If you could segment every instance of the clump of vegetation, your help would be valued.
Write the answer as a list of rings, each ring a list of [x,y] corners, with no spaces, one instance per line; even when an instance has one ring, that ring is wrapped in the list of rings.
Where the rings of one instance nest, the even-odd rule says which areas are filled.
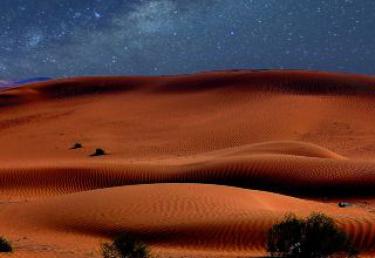
[[[13,249],[9,241],[3,237],[0,237],[0,252],[12,252],[13,250]]]
[[[83,147],[81,143],[76,143],[70,148],[73,149],[79,149]]]
[[[127,234],[122,234],[114,239],[112,243],[107,243],[103,244],[101,250],[102,250],[102,254],[104,258],[150,258],[150,253],[149,249],[145,243]]]
[[[93,156],[101,156],[106,155],[106,153],[103,149],[99,148],[97,148],[94,153],[89,156],[95,157]]]
[[[339,229],[332,219],[322,214],[313,214],[306,219],[299,219],[294,215],[289,215],[282,221],[271,228],[268,233],[267,244],[267,250],[272,257],[299,258],[326,258],[334,256],[335,257],[357,257],[358,251],[353,248],[353,246],[345,233]]]

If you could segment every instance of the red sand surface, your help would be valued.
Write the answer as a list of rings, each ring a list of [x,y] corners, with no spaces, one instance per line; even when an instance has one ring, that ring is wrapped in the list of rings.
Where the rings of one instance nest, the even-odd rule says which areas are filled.
[[[265,233],[272,224],[291,211],[303,217],[316,210],[331,215],[370,258],[375,249],[375,77],[296,71],[230,71],[168,77],[102,77],[65,79],[31,84],[21,87],[2,90],[0,95],[0,234],[10,239],[16,248],[13,257],[100,257],[100,243],[123,231],[136,234],[148,243],[157,257],[244,257],[265,255],[264,245]],[[109,154],[101,157],[90,157],[96,148],[102,148]],[[336,202],[340,200],[351,201],[353,206],[343,209],[338,208]],[[79,141],[84,148],[71,150],[70,146]]]

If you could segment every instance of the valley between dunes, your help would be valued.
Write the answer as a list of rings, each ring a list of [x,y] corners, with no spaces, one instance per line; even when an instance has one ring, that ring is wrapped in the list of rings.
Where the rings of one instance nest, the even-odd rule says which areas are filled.
[[[266,256],[264,245],[267,229],[290,212],[307,217],[312,212],[322,212],[332,217],[363,252],[363,257],[372,257],[375,253],[375,77],[300,71],[244,71],[238,70],[158,77],[87,77],[53,80],[0,90],[0,234],[11,240],[16,251],[8,257],[100,257],[100,244],[121,232],[130,232],[148,243],[155,257],[259,257]],[[91,157],[96,148],[103,148],[108,155]],[[348,201],[353,205],[346,208],[338,208],[338,201]],[[82,148],[70,149],[76,143],[82,143]]]

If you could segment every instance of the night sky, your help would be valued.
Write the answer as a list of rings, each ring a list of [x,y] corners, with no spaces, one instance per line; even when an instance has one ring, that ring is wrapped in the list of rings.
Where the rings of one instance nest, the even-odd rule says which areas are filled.
[[[268,68],[300,69],[340,71],[375,75],[375,0],[0,0],[0,79],[18,79],[39,76],[57,77],[78,75],[129,74],[140,74],[144,75],[188,73],[200,71],[241,68],[249,69]]]

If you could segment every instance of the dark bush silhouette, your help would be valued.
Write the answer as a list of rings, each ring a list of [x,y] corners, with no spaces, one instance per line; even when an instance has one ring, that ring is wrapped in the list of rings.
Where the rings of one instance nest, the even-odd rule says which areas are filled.
[[[13,250],[12,246],[11,245],[8,240],[2,237],[0,237],[0,252],[12,252]]]
[[[103,149],[97,148],[94,153],[89,156],[95,157],[93,156],[101,156],[106,155],[106,153]]]
[[[122,234],[114,239],[112,243],[106,243],[102,245],[102,254],[104,258],[150,258],[150,253],[148,248],[145,243],[131,236],[126,234]]]
[[[82,144],[78,143],[76,143],[70,148],[73,149],[78,149],[83,147]]]
[[[293,255],[300,253],[301,240],[303,236],[304,222],[303,220],[297,219],[294,215],[290,214],[281,222],[275,225],[269,230],[267,240],[267,250],[271,255],[271,257],[298,257]]]
[[[282,221],[271,228],[268,233],[267,244],[267,250],[272,257],[301,258],[325,258],[334,256],[337,257],[356,257],[358,253],[353,247],[345,233],[339,229],[332,219],[322,214],[313,214],[305,220],[296,218],[294,215],[289,215]]]

